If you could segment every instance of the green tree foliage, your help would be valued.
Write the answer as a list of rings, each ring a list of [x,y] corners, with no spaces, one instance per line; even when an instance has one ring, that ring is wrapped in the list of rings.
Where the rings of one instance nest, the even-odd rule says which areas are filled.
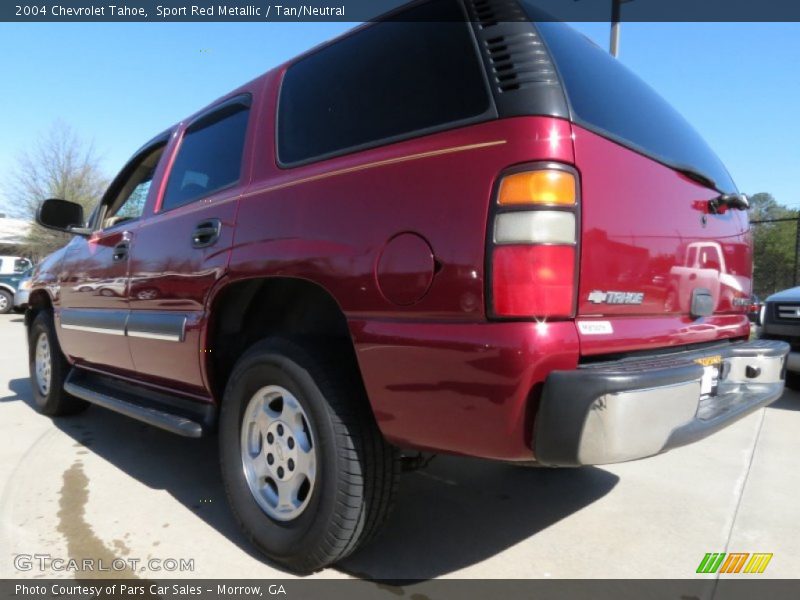
[[[795,256],[797,221],[784,221],[769,223],[771,222],[754,223],[752,227],[754,247],[754,292],[762,298],[780,290],[794,286]],[[769,193],[760,193],[750,196],[750,221],[768,221],[777,219],[798,218],[798,211],[781,205]]]
[[[98,158],[92,146],[81,140],[69,126],[61,122],[56,122],[45,135],[29,149],[20,153],[8,187],[8,195],[18,212],[33,221],[40,202],[47,198],[61,198],[82,204],[87,217],[99,201],[108,184],[98,165]],[[33,225],[28,233],[25,251],[36,258],[40,258],[59,248],[69,241],[69,235]]]

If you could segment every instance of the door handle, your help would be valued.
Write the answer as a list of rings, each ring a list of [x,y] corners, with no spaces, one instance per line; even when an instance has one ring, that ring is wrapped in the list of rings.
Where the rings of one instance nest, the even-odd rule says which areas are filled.
[[[194,228],[191,239],[193,248],[204,248],[214,245],[218,240],[220,236],[222,225],[220,220],[215,218],[202,221]]]
[[[128,254],[129,246],[129,240],[123,240],[114,246],[112,255],[112,259],[114,262],[118,262],[127,258]]]

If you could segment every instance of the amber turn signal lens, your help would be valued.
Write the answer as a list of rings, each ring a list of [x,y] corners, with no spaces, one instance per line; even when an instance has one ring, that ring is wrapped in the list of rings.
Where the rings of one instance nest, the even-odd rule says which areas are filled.
[[[504,177],[501,181],[498,196],[498,204],[505,205],[539,204],[552,205],[574,205],[576,201],[576,181],[574,175],[566,171],[551,169],[533,171],[517,173]]]

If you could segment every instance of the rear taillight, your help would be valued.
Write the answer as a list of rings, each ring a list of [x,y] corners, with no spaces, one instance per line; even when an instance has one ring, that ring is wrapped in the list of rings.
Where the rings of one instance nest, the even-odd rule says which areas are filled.
[[[498,317],[529,318],[571,317],[574,313],[576,284],[576,252],[578,236],[578,182],[576,173],[569,167],[558,164],[545,164],[503,174],[497,187],[490,227],[491,313]]]

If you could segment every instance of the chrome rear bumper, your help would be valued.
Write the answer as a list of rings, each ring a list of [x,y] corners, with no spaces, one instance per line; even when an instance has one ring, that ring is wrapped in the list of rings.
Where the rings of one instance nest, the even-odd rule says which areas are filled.
[[[554,371],[546,380],[534,428],[533,443],[536,462],[556,466],[571,466],[616,463],[650,456],[705,437],[779,398],[783,392],[788,344],[772,340],[757,340],[750,342],[741,342],[692,351],[673,352],[639,358],[587,365],[573,371]],[[715,386],[710,390],[713,372],[719,373]]]

